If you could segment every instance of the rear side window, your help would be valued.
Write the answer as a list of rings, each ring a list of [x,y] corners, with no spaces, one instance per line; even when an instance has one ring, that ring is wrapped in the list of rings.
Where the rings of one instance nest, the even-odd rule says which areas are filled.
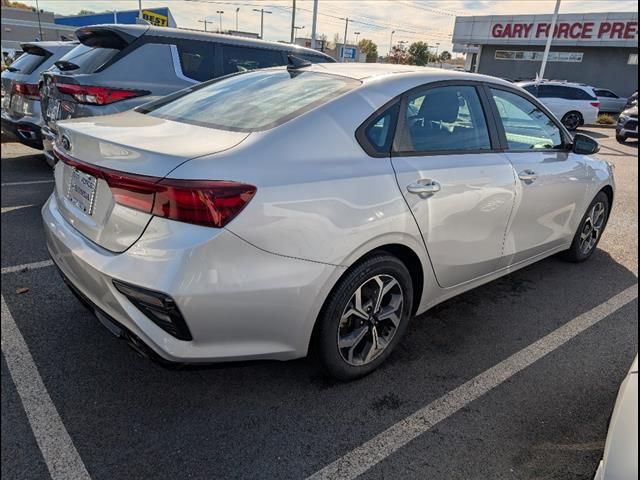
[[[194,87],[190,92],[175,98],[162,99],[138,109],[139,112],[175,121],[226,130],[248,132],[264,130],[275,127],[312,109],[359,85],[359,81],[344,77],[314,72],[299,72],[291,73],[285,70],[276,71],[257,71],[225,78]]]
[[[284,56],[282,51],[248,47],[243,47],[223,45],[223,73],[224,75],[262,68],[284,65]]]
[[[487,150],[491,148],[489,132],[481,103],[475,87],[469,86],[448,86],[446,87],[432,88],[410,95],[407,100],[406,110],[402,114],[404,118],[404,127],[397,137],[399,152],[473,151],[478,150]]]
[[[82,44],[80,44],[62,57],[56,64],[61,71],[71,71],[75,74],[88,74],[96,72],[116,55],[121,50],[110,48],[92,47]]]
[[[27,75],[32,73],[45,61],[47,57],[45,56],[24,53],[16,60],[10,65],[12,71],[17,71],[18,73]]]
[[[179,59],[182,71],[184,75],[190,78],[201,82],[212,79],[214,75],[215,44],[210,42],[190,41],[186,42],[182,42],[177,45]]]
[[[617,95],[610,91],[606,90],[595,90],[595,92],[598,97],[611,98],[619,98]]]
[[[365,142],[366,146],[365,150],[371,149],[376,153],[385,154],[389,154],[395,131],[397,119],[397,114],[399,110],[399,104],[397,103],[387,109],[377,117],[372,120],[364,130]]]
[[[559,98],[571,100],[595,100],[596,98],[583,89],[573,87],[556,85],[540,85],[538,88],[538,97],[543,98]]]

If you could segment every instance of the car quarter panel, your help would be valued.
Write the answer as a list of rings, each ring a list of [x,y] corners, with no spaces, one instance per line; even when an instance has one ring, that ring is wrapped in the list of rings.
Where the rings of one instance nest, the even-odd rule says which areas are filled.
[[[380,92],[366,96],[353,93],[271,130],[251,134],[242,144],[222,154],[194,159],[182,165],[169,175],[174,178],[206,178],[237,181],[257,185],[257,193],[243,212],[228,225],[228,229],[257,247],[277,254],[337,265],[348,265],[357,259],[356,252],[361,252],[366,244],[373,248],[398,231],[415,240],[420,238],[418,229],[398,188],[389,158],[370,158],[355,141],[355,130],[374,110],[388,101],[390,97]]]

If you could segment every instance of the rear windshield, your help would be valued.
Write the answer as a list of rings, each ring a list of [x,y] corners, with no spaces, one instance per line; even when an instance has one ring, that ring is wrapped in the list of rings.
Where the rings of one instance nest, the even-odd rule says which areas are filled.
[[[45,61],[47,57],[42,55],[38,55],[26,53],[24,53],[10,65],[11,71],[15,71],[18,73],[27,75],[32,73]]]
[[[314,72],[289,72],[284,70],[256,71],[231,76],[202,85],[181,96],[161,100],[138,108],[139,112],[166,119],[208,127],[234,131],[251,132],[272,128],[300,115],[359,85],[359,81],[344,77]]]
[[[67,53],[56,63],[60,70],[81,74],[95,73],[101,67],[115,56],[120,51],[116,49],[96,47],[92,47],[80,44]]]

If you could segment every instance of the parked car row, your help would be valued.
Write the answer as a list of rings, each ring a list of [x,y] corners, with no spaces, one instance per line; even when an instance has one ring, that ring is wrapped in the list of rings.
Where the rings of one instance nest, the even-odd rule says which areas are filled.
[[[35,148],[44,149],[45,156],[52,165],[55,161],[51,145],[57,133],[57,120],[117,113],[207,80],[242,71],[286,64],[290,54],[314,63],[335,62],[332,58],[318,51],[293,45],[185,30],[145,25],[121,25],[117,24],[80,28],[75,32],[79,42],[43,42],[25,45],[26,53],[2,75],[3,101],[2,128],[14,133],[20,141]]]

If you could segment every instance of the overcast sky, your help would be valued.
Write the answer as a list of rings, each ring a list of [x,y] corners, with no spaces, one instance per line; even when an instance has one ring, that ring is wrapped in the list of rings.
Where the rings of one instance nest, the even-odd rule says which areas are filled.
[[[556,0],[319,0],[318,33],[324,33],[331,41],[336,33],[343,39],[345,26],[344,18],[348,17],[354,21],[349,23],[348,40],[352,43],[355,39],[355,32],[360,32],[359,38],[369,38],[378,45],[379,53],[384,54],[388,51],[391,31],[396,30],[393,39],[394,43],[402,40],[410,42],[422,40],[433,46],[438,41],[440,51],[451,49],[451,38],[455,17],[459,15],[480,15],[552,13]],[[253,11],[254,8],[263,8],[273,13],[265,16],[265,40],[290,40],[292,0],[228,0],[224,1],[204,0],[142,0],[142,8],[169,7],[179,27],[202,29],[204,24],[197,22],[203,19],[214,22],[211,28],[217,28],[219,17],[215,12],[221,10],[225,12],[222,19],[223,29],[235,29],[235,10],[239,7],[239,29],[245,31],[260,32],[260,14]],[[83,9],[98,11],[138,9],[138,0],[39,0],[39,8],[61,14],[74,14]],[[560,13],[572,13],[638,11],[638,3],[634,0],[562,0]],[[313,0],[297,0],[296,25],[303,27],[298,36],[310,37]],[[35,0],[21,0],[30,5],[35,5]]]

